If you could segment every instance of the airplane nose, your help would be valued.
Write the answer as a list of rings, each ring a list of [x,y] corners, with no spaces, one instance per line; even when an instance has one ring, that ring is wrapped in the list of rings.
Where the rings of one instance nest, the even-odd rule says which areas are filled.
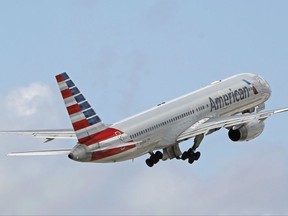
[[[266,91],[266,95],[267,93],[268,97],[270,97],[272,92],[271,88],[269,84],[265,79],[264,81],[265,85],[264,83],[264,88]]]
[[[271,95],[272,92],[270,86],[268,82],[260,76],[257,76],[256,78],[260,84],[261,88],[262,86],[262,90],[263,94],[265,94],[267,98],[268,99]]]

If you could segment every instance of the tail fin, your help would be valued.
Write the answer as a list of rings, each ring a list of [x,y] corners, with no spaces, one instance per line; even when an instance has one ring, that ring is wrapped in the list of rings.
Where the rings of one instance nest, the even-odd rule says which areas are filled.
[[[57,81],[67,110],[73,127],[77,138],[79,143],[82,144],[86,142],[91,139],[94,135],[108,128],[104,123],[103,124],[99,117],[95,112],[88,102],[66,73],[63,73],[56,76]]]

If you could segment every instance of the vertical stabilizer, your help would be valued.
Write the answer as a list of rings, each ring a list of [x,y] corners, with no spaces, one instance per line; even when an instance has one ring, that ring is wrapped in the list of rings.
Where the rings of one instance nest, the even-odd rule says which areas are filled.
[[[73,127],[77,137],[79,143],[82,144],[87,142],[92,139],[94,135],[106,129],[107,129],[106,125],[102,122],[100,118],[93,109],[83,95],[75,85],[66,73],[63,73],[56,76],[56,78],[67,110]]]

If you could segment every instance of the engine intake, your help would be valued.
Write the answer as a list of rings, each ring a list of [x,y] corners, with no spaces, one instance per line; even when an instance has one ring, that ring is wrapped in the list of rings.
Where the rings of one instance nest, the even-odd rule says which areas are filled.
[[[229,130],[228,135],[231,140],[235,142],[240,141],[248,141],[253,139],[259,136],[263,131],[265,126],[264,121],[255,120],[246,124],[245,124],[238,129],[235,130],[231,129]]]

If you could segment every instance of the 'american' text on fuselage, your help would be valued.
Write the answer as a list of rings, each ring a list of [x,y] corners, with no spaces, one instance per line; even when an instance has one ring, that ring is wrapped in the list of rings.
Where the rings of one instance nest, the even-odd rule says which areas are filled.
[[[229,88],[230,92],[221,96],[217,97],[213,99],[210,97],[209,96],[210,104],[210,111],[217,110],[234,103],[237,102],[238,102],[248,97],[250,97],[249,90],[249,88],[245,86],[246,87],[240,88],[237,90],[233,91],[230,89]]]

